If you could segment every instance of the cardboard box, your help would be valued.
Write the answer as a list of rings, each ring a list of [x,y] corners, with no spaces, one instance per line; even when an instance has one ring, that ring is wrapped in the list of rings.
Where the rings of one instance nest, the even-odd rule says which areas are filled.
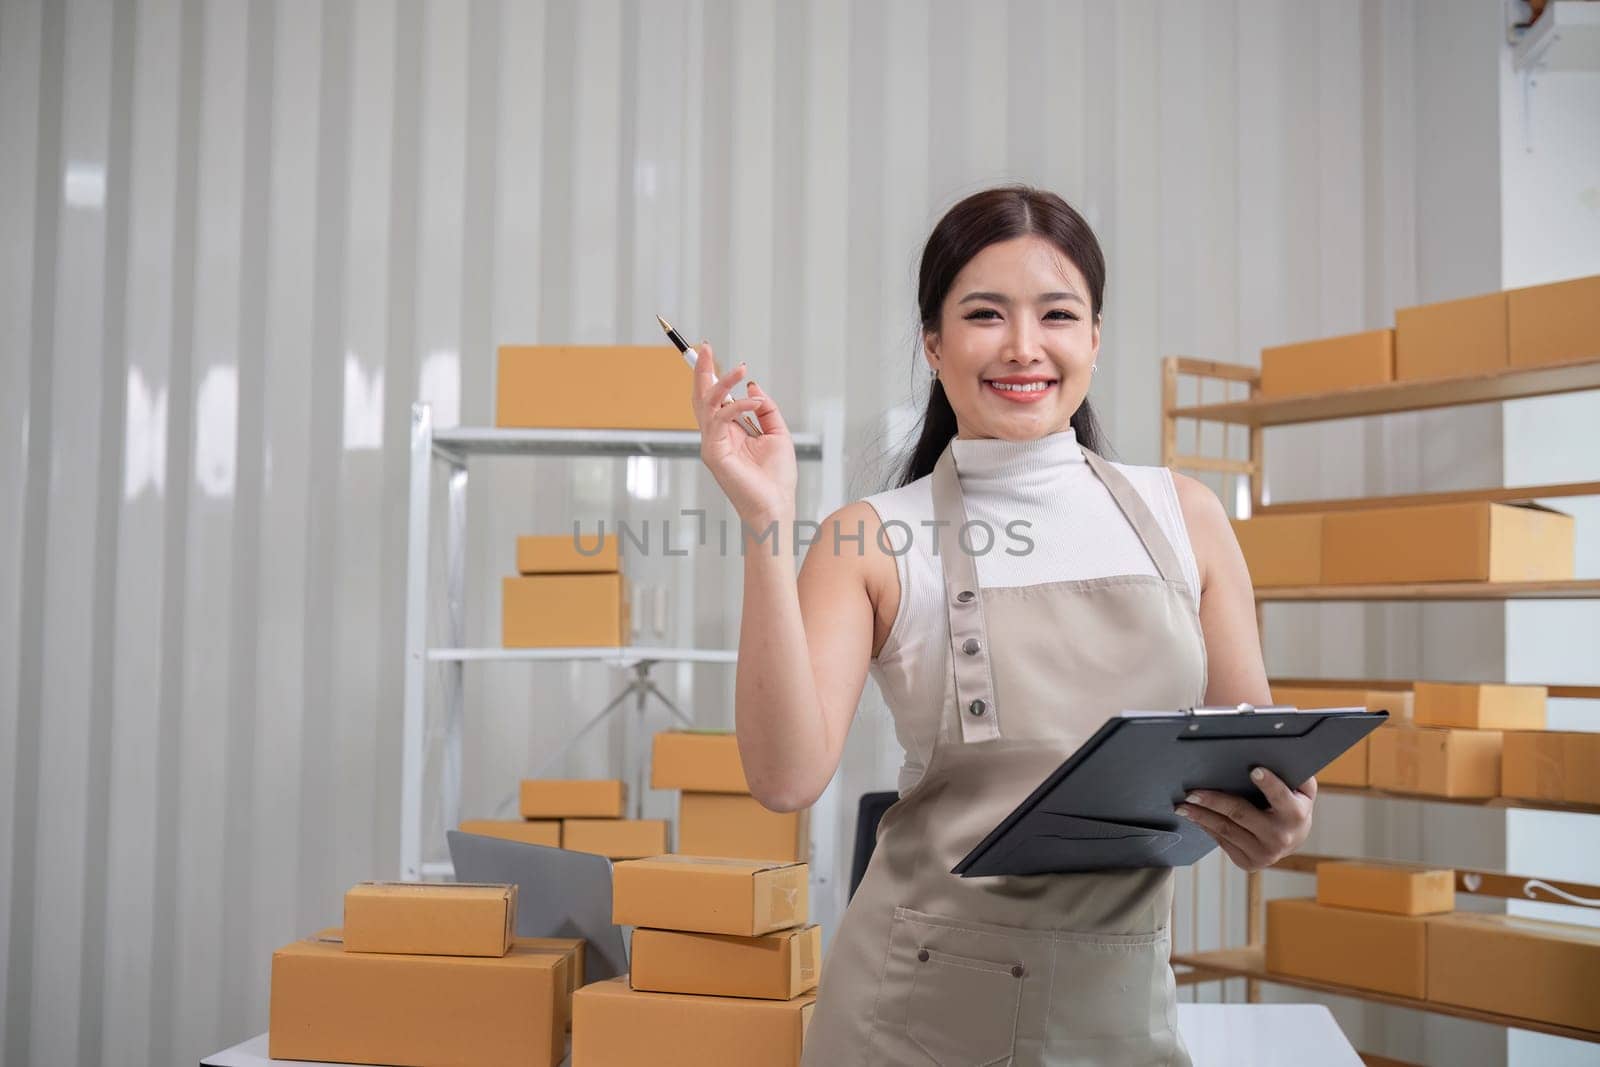
[[[1382,710],[1389,713],[1389,722],[1403,722],[1410,719],[1413,694],[1403,690],[1372,690],[1338,687],[1298,687],[1273,684],[1272,691],[1274,702],[1306,709],[1345,707],[1363,707],[1369,710]],[[1319,785],[1365,787],[1370,784],[1369,769],[1370,737],[1364,737],[1353,746],[1315,774]]]
[[[1563,803],[1600,805],[1600,733],[1553,731],[1506,731],[1503,736],[1501,796]]]
[[[1322,576],[1323,513],[1273,515],[1231,520],[1236,539],[1244,556],[1253,585],[1260,588],[1320,584]]]
[[[1325,514],[1322,541],[1322,582],[1329,585],[1442,581],[1519,581],[1572,579],[1574,572],[1573,520],[1570,516],[1535,505],[1470,502],[1466,503],[1330,512]]]
[[[564,1056],[569,957],[516,944],[502,957],[399,955],[347,952],[337,943],[305,940],[278,949],[272,960],[269,1041],[269,1056],[279,1059],[433,1067],[493,1063],[513,1063],[554,1067]]]
[[[345,951],[360,952],[460,956],[503,956],[511,947],[516,925],[517,885],[511,884],[490,885],[467,883],[399,883],[373,882],[357,884],[345,893],[343,937]]]
[[[1553,1024],[1596,1030],[1600,1025],[1600,929],[1515,916],[1473,913],[1428,918],[1428,999],[1444,1004],[1508,1014]]]
[[[657,930],[644,928],[634,930],[630,956],[630,986],[641,991],[788,1000],[816,987],[820,967],[821,927],[814,925],[753,937]]]
[[[1395,374],[1395,330],[1381,329],[1298,343],[1261,349],[1260,391],[1263,396],[1277,397],[1327,392],[1393,382]]]
[[[659,732],[654,736],[651,787],[706,793],[749,794],[750,790],[743,770],[736,735],[730,731],[687,730]]]
[[[1600,733],[1586,732],[1564,733],[1563,762],[1565,784],[1562,798],[1565,803],[1600,805]]]
[[[764,1067],[798,1067],[815,998],[813,993],[785,1001],[643,992],[631,989],[626,978],[621,977],[586,986],[575,995],[572,1063],[588,1067],[701,1067],[708,1064],[758,1064]]]
[[[503,345],[499,347],[496,389],[496,426],[514,428],[580,428],[697,430],[691,403],[692,371],[680,354],[665,345],[627,346],[531,346]]]
[[[561,847],[561,822],[557,820],[536,820],[518,819],[514,820],[463,820],[458,827],[462,832],[551,847]]]
[[[533,951],[556,952],[567,956],[570,960],[569,973],[569,989],[574,992],[586,983],[586,940],[582,938],[529,937],[517,939],[517,943]]]
[[[626,644],[631,636],[631,618],[626,579],[618,573],[595,574],[545,574],[502,578],[502,645],[508,648],[578,647],[611,647]]]
[[[1586,359],[1600,358],[1600,275],[1533,287],[1508,291],[1509,361],[1512,366],[1530,366]]]
[[[747,860],[670,855],[616,863],[613,873],[613,919],[616,924],[672,930],[754,936],[804,924],[808,917],[808,865],[801,863],[766,863]]]
[[[1404,865],[1349,861],[1319,862],[1316,867],[1316,900],[1319,905],[1409,916],[1447,913],[1455,907],[1455,872],[1448,869],[1430,869]]]
[[[524,819],[611,818],[620,818],[625,814],[626,784],[618,779],[523,779],[520,784],[519,810]]]
[[[1486,730],[1462,730],[1399,725],[1382,727],[1369,735],[1369,771],[1371,788],[1388,791],[1457,798],[1485,798],[1499,796],[1502,732]]]
[[[1395,375],[1397,382],[1478,375],[1503,370],[1509,366],[1508,299],[1504,291],[1472,297],[1396,310]]]
[[[809,809],[796,812],[771,812],[752,796],[723,793],[686,793],[681,794],[678,823],[679,852],[688,855],[791,861],[805,861],[809,855]]]
[[[1455,684],[1418,681],[1414,687],[1415,702],[1413,721],[1418,725],[1478,729],[1511,730],[1537,730],[1545,727],[1547,688],[1543,686],[1488,684]]]
[[[566,849],[600,855],[613,859],[634,859],[660,855],[668,851],[667,821],[658,819],[568,819],[563,822],[562,838]]]
[[[1393,915],[1343,908],[1325,907],[1310,899],[1286,898],[1267,902],[1266,969],[1271,972],[1421,999],[1427,992],[1427,918]]]
[[[547,536],[518,536],[516,546],[516,569],[520,575],[572,573],[613,573],[621,570],[617,537],[613,536],[563,534]]]

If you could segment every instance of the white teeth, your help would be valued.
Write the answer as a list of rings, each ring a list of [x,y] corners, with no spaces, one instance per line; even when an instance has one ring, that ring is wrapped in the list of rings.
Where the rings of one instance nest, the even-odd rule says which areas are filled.
[[[1004,391],[1025,392],[1038,392],[1048,388],[1051,383],[1047,382],[1036,382],[1024,384],[1015,384],[995,382],[991,382],[987,384]]]

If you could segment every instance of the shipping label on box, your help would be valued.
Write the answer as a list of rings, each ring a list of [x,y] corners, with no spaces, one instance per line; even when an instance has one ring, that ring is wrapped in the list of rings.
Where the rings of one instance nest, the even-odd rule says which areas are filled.
[[[522,575],[573,573],[607,573],[620,571],[620,558],[617,537],[595,534],[579,535],[575,530],[573,534],[518,536],[516,544],[516,570]]]
[[[1465,730],[1386,725],[1369,735],[1369,772],[1371,788],[1396,792],[1460,798],[1485,798],[1499,796],[1501,731]]]
[[[1409,916],[1452,912],[1455,905],[1455,874],[1453,870],[1356,861],[1319,862],[1316,867],[1316,901],[1321,906],[1348,908]]]
[[[747,1064],[765,1067],[798,1067],[815,997],[811,993],[786,1001],[644,992],[631,989],[625,976],[584,986],[574,997],[573,1063],[585,1067],[702,1067],[714,1064]]]
[[[1414,687],[1414,721],[1417,725],[1474,729],[1515,730],[1537,730],[1545,727],[1547,688],[1543,686],[1435,683],[1418,681]]]
[[[652,774],[651,788],[670,789],[692,792],[746,794],[750,792],[739,752],[736,735],[730,731],[685,730],[656,733],[653,743]]]
[[[1277,397],[1327,392],[1389,383],[1395,379],[1394,329],[1381,329],[1335,337],[1261,349],[1260,387],[1262,396]]]
[[[515,820],[463,820],[457,828],[463,832],[483,836],[495,837],[522,843],[553,847],[561,847],[561,822],[557,820],[540,820],[519,819]]]
[[[752,796],[721,793],[686,793],[681,794],[678,820],[679,852],[688,855],[787,861],[802,861],[809,858],[809,810],[794,812],[772,812]]]
[[[1428,999],[1436,1002],[1590,1030],[1600,1029],[1600,929],[1514,916],[1474,913],[1460,913],[1428,919]]]
[[[589,574],[543,574],[502,578],[502,645],[507,648],[584,647],[613,647],[626,644],[632,635],[626,578],[618,573]]]
[[[820,926],[814,925],[753,937],[638,928],[633,933],[630,956],[630,985],[636,990],[659,992],[788,1000],[816,987],[821,951]]]
[[[523,779],[520,784],[519,809],[524,819],[609,818],[622,818],[626,804],[626,787],[623,781],[616,779]]]
[[[1310,899],[1277,899],[1267,903],[1266,968],[1271,972],[1415,998],[1424,998],[1427,991],[1427,919],[1342,908],[1325,907]]]
[[[613,859],[633,859],[661,855],[668,850],[666,819],[568,819],[563,822],[562,836],[564,848],[603,856]]]
[[[510,948],[515,929],[517,894],[516,884],[424,883],[369,882],[355,885],[345,894],[343,937],[345,950],[354,952],[473,956],[503,956]]]
[[[693,371],[678,353],[664,345],[630,346],[533,346],[503,345],[499,347],[496,387],[496,426],[511,428],[571,428],[681,430],[698,430],[691,402]]]
[[[804,924],[808,916],[808,867],[802,863],[767,863],[743,860],[671,855],[616,863],[613,872],[613,919],[618,925],[753,936]]]

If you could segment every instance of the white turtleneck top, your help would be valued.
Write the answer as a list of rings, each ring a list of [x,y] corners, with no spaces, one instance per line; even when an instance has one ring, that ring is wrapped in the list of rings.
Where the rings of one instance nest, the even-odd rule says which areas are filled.
[[[1032,441],[954,440],[953,447],[970,530],[961,545],[973,552],[980,586],[1018,586],[1128,574],[1157,575],[1156,566],[1116,502],[1085,461],[1071,429]],[[954,700],[948,660],[949,643],[943,574],[933,544],[955,547],[956,531],[931,527],[934,517],[930,475],[866,498],[884,525],[884,541],[894,547],[900,586],[900,607],[882,651],[871,662],[871,672],[893,714],[905,758],[898,786],[903,794],[920,776],[931,753],[933,735],[909,724],[928,721],[926,714],[910,713]],[[1198,570],[1169,469],[1115,464],[1146,502],[1177,553],[1196,605],[1200,594]]]

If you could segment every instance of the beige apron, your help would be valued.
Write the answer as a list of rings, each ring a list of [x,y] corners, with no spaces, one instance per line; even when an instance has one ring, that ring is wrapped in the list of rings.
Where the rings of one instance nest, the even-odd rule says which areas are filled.
[[[1126,709],[1179,709],[1204,702],[1205,655],[1196,606],[1174,550],[1136,489],[1115,468],[1085,449],[1088,465],[1111,493],[1154,561],[1159,576],[1129,575],[980,590],[973,557],[953,543],[940,552],[950,626],[953,681],[943,707],[914,710],[941,720],[926,772],[883,817],[868,870],[832,937],[805,1046],[805,1067],[868,1065],[1188,1065],[1190,1060],[1176,1030],[1175,987],[1169,961],[1172,872],[1168,869],[967,878],[949,874],[951,868],[1105,720]],[[957,531],[967,521],[952,449],[948,447],[931,475],[935,518]],[[1041,551],[1071,551],[1071,546],[1039,545]]]

